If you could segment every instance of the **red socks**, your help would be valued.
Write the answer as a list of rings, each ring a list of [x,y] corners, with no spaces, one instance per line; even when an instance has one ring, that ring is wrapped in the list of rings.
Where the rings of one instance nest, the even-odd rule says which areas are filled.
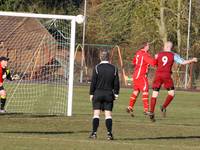
[[[137,96],[133,93],[132,94],[129,101],[129,107],[133,108],[134,105],[136,101]]]
[[[168,95],[162,107],[164,108],[168,108],[167,107],[173,99],[175,97],[171,95]]]
[[[156,102],[157,98],[153,97],[151,97],[151,101],[150,110],[151,113],[154,113]]]
[[[173,99],[175,97],[171,95],[168,95],[162,107],[164,108],[168,108],[167,107]],[[156,103],[156,99],[158,98],[152,97],[151,99],[150,112],[154,113]]]
[[[147,112],[149,107],[148,100],[148,94],[146,94],[144,95],[143,93],[142,98],[143,102],[144,112]],[[137,97],[133,92],[130,98],[129,105],[129,107],[133,108],[135,104]]]
[[[142,95],[143,104],[144,112],[148,112],[149,105],[148,102],[148,94],[143,95],[145,94]]]

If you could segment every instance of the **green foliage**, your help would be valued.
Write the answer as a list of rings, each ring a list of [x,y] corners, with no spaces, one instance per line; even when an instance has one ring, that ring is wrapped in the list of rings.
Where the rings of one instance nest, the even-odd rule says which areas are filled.
[[[29,12],[42,13],[61,14],[73,15],[78,14],[78,8],[80,5],[81,1],[69,0],[31,0],[1,0],[0,5],[0,9],[6,11],[14,11]]]
[[[181,41],[181,50],[186,48],[187,33],[188,17],[188,1],[181,0],[169,0],[171,1],[164,0],[164,19],[165,30],[162,30],[160,13],[161,9],[161,0],[115,0],[111,1],[103,0],[101,2],[91,6],[88,11],[87,34],[87,41],[91,41],[94,43],[103,43],[123,45],[124,43],[131,47],[135,49],[141,42],[148,41],[153,43],[154,53],[161,49],[163,44],[161,35],[161,31],[165,32],[167,36],[167,39],[173,41],[176,49],[178,42],[177,36],[178,28],[178,24],[180,25]],[[199,27],[198,29],[200,23],[199,18],[200,8],[200,4],[197,0],[192,2],[192,13],[191,40],[192,46],[199,41]],[[178,11],[178,1],[181,1],[180,11]],[[180,14],[180,20],[177,19],[179,12]],[[182,53],[184,56],[184,51]]]
[[[130,33],[132,29],[132,27],[131,23],[133,14],[133,10],[135,3],[134,1],[124,0],[126,1],[117,0],[113,2],[114,1],[109,1],[104,0],[101,5],[101,8],[99,13],[101,18],[104,20],[103,28],[105,33],[108,37],[111,37],[111,41],[109,42],[116,43],[120,43],[127,42],[130,38]]]
[[[116,44],[134,49],[137,49],[142,42],[148,41],[152,43],[153,53],[155,53],[161,49],[163,45],[163,41],[162,32],[167,35],[167,39],[173,41],[176,50],[179,44],[178,51],[183,55],[185,55],[185,51],[187,44],[188,9],[188,1],[180,0],[111,0],[87,0],[87,11],[86,34],[86,43],[109,44]],[[83,13],[83,0],[14,0],[0,0],[0,10],[29,12],[42,13],[60,14],[75,15]],[[195,48],[200,42],[200,34],[199,30],[200,22],[200,3],[198,0],[194,0],[192,3],[192,13],[191,36],[190,40],[191,52],[191,56],[197,54]],[[77,40],[80,44],[82,37],[82,26],[78,25]],[[161,19],[161,2],[164,2],[164,23]],[[178,3],[181,3],[179,12],[178,8]],[[180,14],[180,19],[177,18]]]

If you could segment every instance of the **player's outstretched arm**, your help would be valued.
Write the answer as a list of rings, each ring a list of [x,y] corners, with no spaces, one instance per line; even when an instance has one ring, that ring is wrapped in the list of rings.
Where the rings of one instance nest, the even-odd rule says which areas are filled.
[[[190,64],[191,63],[198,62],[198,60],[195,56],[194,58],[188,60],[184,60],[182,64],[183,65]]]
[[[175,53],[174,55],[174,59],[176,63],[183,65],[189,64],[195,62],[197,62],[198,61],[196,57],[193,58],[188,60],[184,60],[184,59],[180,57],[181,56]]]
[[[6,71],[6,79],[10,80],[11,81],[16,80],[20,80],[20,76],[16,74],[17,75],[12,76],[10,71],[11,70],[7,68]]]
[[[11,82],[13,80],[11,74],[10,69],[6,68],[6,79],[10,80]]]

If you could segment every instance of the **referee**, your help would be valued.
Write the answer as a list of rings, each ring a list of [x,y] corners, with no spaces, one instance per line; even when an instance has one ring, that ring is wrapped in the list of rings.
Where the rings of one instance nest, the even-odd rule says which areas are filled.
[[[105,123],[107,130],[107,139],[109,140],[113,140],[112,129],[112,117],[113,101],[117,99],[118,97],[120,86],[119,82],[118,69],[113,65],[109,63],[109,52],[103,49],[100,53],[100,58],[101,62],[94,67],[90,88],[90,101],[92,101],[93,110],[92,131],[91,136],[90,134],[89,138],[96,139],[97,137],[97,131],[99,124],[99,120],[100,112],[103,111],[105,112]]]

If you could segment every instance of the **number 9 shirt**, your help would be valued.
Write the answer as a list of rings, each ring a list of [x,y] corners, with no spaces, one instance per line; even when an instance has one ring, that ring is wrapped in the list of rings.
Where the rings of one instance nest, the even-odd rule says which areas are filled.
[[[159,89],[163,83],[164,87],[164,88],[169,89],[174,88],[174,84],[172,79],[171,77],[172,71],[172,67],[174,63],[174,61],[179,64],[182,64],[184,60],[177,54],[176,53],[163,51],[163,52],[158,53],[156,56],[156,61],[157,69],[155,75],[154,81],[152,87],[153,89],[157,88]]]

